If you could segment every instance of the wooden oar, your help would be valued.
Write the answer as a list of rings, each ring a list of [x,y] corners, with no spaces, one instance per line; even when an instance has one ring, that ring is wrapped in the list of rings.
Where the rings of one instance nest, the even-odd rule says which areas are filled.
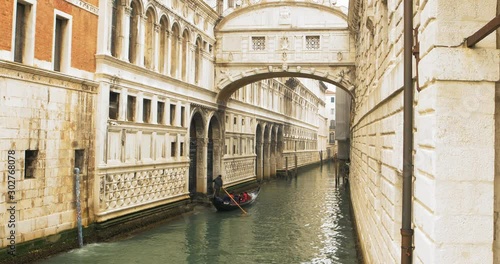
[[[225,189],[226,188],[221,187],[224,191],[237,206],[241,209],[244,214],[248,214],[247,213],[234,199]]]

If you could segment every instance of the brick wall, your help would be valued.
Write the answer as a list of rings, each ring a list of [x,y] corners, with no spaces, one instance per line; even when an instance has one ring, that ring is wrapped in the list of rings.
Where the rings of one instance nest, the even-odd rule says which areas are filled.
[[[35,66],[43,68],[47,68],[46,63],[51,63],[53,54],[54,30],[54,10],[58,10],[70,15],[72,20],[71,53],[71,67],[80,70],[91,72],[95,72],[95,55],[97,47],[97,29],[98,19],[97,15],[78,7],[63,0],[54,0],[52,1],[41,1],[36,2],[36,13],[35,17],[34,52]],[[0,2],[0,21],[2,25],[0,29],[0,34],[3,36],[0,41],[0,53],[9,54],[12,50],[12,39],[14,15],[13,11],[15,6],[11,0]],[[85,2],[98,6],[98,1],[93,0]],[[4,55],[3,58],[11,60],[13,55]]]

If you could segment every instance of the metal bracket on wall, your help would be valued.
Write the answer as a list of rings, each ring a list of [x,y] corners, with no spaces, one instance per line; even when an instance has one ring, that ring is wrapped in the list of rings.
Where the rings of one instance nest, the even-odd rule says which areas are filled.
[[[477,43],[493,32],[498,28],[500,27],[500,14],[499,14],[484,26],[466,39],[466,43],[467,47],[471,48],[472,47]]]
[[[421,90],[419,84],[419,80],[418,71],[420,58],[419,57],[419,48],[420,44],[418,38],[418,27],[413,30],[414,32],[413,37],[414,35],[414,41],[412,49],[412,53],[415,58],[416,62],[415,70],[416,72],[415,80],[416,82],[416,88],[419,93]]]

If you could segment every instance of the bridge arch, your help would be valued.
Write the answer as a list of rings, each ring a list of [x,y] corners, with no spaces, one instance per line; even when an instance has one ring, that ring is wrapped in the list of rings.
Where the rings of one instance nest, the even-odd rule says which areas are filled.
[[[247,70],[249,71],[233,75],[229,75],[220,82],[217,86],[218,90],[217,99],[217,103],[221,105],[226,105],[227,101],[234,92],[242,87],[251,83],[266,79],[284,77],[295,77],[315,79],[336,85],[339,88],[344,90],[354,99],[354,87],[350,80],[354,74],[353,71],[353,67],[349,66],[339,66],[331,70],[332,74],[331,76],[329,72],[323,72],[317,71],[313,68],[310,68],[303,70],[299,67],[286,71],[275,68],[274,67],[266,69],[263,68]]]
[[[215,83],[217,94],[217,102],[221,105],[226,105],[229,97],[238,89],[248,84],[269,78],[292,77],[314,79],[333,84],[347,91],[353,99],[354,89],[353,83],[354,77],[355,41],[348,28],[347,19],[347,10],[322,3],[295,1],[284,1],[272,0],[264,1],[247,1],[236,8],[225,10],[224,16],[215,28],[216,37],[215,56]]]

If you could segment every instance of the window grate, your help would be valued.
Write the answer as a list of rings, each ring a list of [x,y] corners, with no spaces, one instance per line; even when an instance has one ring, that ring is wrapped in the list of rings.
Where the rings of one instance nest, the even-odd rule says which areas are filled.
[[[320,47],[320,36],[306,36],[306,49],[309,50],[318,50]]]
[[[252,37],[252,44],[253,50],[265,50],[265,37]]]

